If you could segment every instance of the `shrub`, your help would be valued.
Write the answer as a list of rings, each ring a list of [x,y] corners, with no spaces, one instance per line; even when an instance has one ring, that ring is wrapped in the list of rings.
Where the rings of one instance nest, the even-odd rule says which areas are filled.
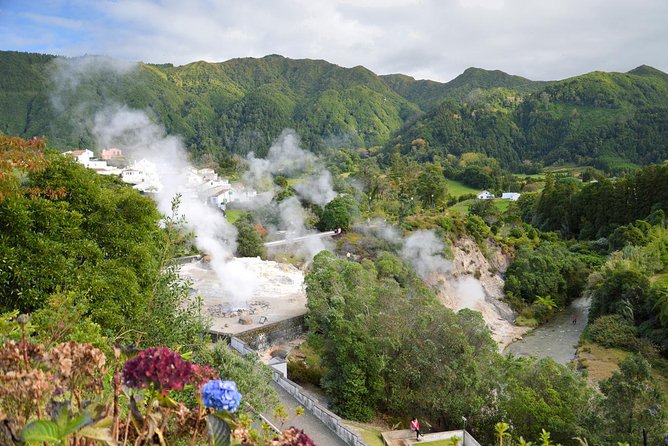
[[[635,350],[638,345],[637,335],[638,336],[636,327],[630,322],[622,316],[616,315],[608,315],[597,318],[589,327],[589,335],[591,340],[605,347],[614,348],[620,348],[628,350]]]

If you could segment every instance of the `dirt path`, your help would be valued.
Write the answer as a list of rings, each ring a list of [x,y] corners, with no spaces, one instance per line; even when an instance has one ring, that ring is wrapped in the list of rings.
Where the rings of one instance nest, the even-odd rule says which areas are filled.
[[[577,344],[582,333],[587,324],[590,301],[588,298],[577,298],[569,308],[556,315],[553,319],[544,325],[539,327],[519,341],[510,344],[504,351],[519,356],[534,356],[538,358],[550,357],[559,363],[565,364],[574,359]],[[572,318],[573,313],[577,315],[577,322],[573,325]]]

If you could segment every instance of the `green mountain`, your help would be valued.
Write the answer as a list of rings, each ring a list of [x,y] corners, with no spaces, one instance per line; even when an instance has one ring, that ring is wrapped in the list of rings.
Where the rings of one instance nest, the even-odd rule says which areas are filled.
[[[84,59],[62,59],[49,56],[0,51],[0,105],[0,131],[27,137],[40,134],[48,136],[52,145],[61,147],[93,145],[90,129],[95,111],[108,104],[125,104],[130,107],[147,110],[172,133],[180,134],[195,154],[223,152],[245,154],[252,150],[263,156],[271,143],[285,127],[296,128],[308,148],[317,151],[329,146],[365,146],[381,144],[410,117],[420,112],[418,107],[392,90],[376,75],[362,67],[347,69],[321,60],[293,60],[273,55],[258,59],[236,59],[221,63],[196,62],[183,66],[140,64],[134,69],[124,72],[103,69],[110,61],[102,59],[92,63]]]
[[[464,152],[481,152],[498,159],[502,164],[516,168],[537,162],[546,164],[570,162],[581,164],[592,164],[607,170],[625,169],[635,164],[658,163],[668,158],[668,75],[654,68],[643,66],[626,73],[608,73],[596,72],[545,84],[523,97],[518,88],[498,87],[470,91],[468,100],[446,100],[395,135],[385,150],[392,151],[397,147],[405,154],[421,160],[431,159],[435,156],[458,155]],[[415,146],[412,142],[420,137],[428,143]],[[527,84],[532,89],[537,85]]]
[[[44,134],[57,148],[94,147],[92,132],[96,112],[107,106],[121,105],[146,111],[158,122],[163,123],[169,133],[181,135],[189,150],[197,157],[222,160],[233,154],[244,155],[252,150],[261,157],[285,127],[297,130],[306,148],[319,153],[330,148],[384,146],[387,154],[399,148],[403,154],[422,161],[465,152],[482,152],[499,160],[504,166],[514,168],[559,162],[573,162],[611,169],[661,161],[668,158],[668,74],[644,65],[626,73],[591,73],[555,82],[538,82],[496,71],[470,68],[448,83],[414,79],[400,74],[379,76],[363,67],[345,68],[320,60],[294,60],[275,55],[258,58],[241,58],[219,63],[195,62],[183,66],[144,64],[126,67],[104,58],[57,58],[53,56],[5,51],[0,53],[0,132],[27,137]],[[417,139],[425,140],[425,144],[412,144]]]
[[[473,100],[480,96],[481,90],[485,90],[497,88],[505,88],[522,95],[528,94],[538,90],[550,82],[532,81],[519,76],[510,75],[498,70],[491,71],[472,67],[468,69],[454,79],[446,83],[442,83],[429,80],[416,80],[412,77],[401,74],[380,75],[380,78],[388,84],[392,89],[405,98],[417,104],[422,110],[427,111],[433,108],[446,99],[453,99],[462,101]]]

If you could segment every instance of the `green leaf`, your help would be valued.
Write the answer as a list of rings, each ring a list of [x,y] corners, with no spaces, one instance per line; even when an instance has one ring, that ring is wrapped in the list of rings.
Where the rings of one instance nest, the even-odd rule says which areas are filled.
[[[23,441],[27,443],[38,442],[57,442],[61,440],[60,430],[57,424],[52,421],[46,420],[40,420],[32,422],[26,426],[24,428],[21,432],[21,437]]]
[[[67,424],[63,428],[63,435],[66,436],[71,434],[89,424],[93,421],[92,417],[88,413],[83,413],[67,421]]]
[[[214,414],[207,416],[207,423],[209,435],[213,446],[229,446],[230,444],[231,431],[229,426],[223,419],[219,417]]]
[[[160,406],[163,407],[171,409],[178,409],[178,406],[179,407],[177,402],[171,398],[165,395],[158,393],[156,398],[158,401]]]

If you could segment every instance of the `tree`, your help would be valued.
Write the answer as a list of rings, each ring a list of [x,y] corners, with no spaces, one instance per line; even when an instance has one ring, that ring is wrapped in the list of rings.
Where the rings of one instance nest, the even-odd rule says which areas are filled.
[[[500,216],[500,212],[499,211],[492,200],[476,200],[469,206],[468,213],[470,215],[475,215],[483,219],[488,226],[490,226],[497,222]]]
[[[592,302],[589,315],[592,319],[607,314],[618,314],[638,325],[644,318],[650,285],[648,278],[644,274],[628,264],[618,262],[604,269],[598,280],[590,282],[589,291],[592,297]]]
[[[434,163],[428,163],[423,166],[422,171],[419,175],[416,182],[415,190],[418,198],[424,207],[433,207],[443,202],[447,197],[447,183],[443,174],[443,169],[440,164]]]
[[[665,395],[655,386],[655,381],[651,374],[651,368],[649,363],[639,355],[632,354],[620,364],[620,370],[616,372],[609,378],[601,382],[600,387],[605,397],[600,404],[600,413],[604,416],[603,428],[600,432],[605,439],[611,442],[625,441],[632,445],[638,445],[642,444],[643,429],[647,431],[649,439],[649,444],[660,444],[663,440],[667,418],[665,408]]]
[[[570,444],[572,438],[587,433],[582,422],[589,417],[591,400],[595,398],[594,393],[585,380],[575,371],[558,364],[551,359],[519,358],[507,358],[503,365],[503,390],[500,396],[500,407],[504,419],[511,420],[514,427],[514,435],[520,435],[526,438],[533,438],[540,433],[541,428],[553,432],[555,443]]]
[[[341,194],[329,202],[325,207],[318,223],[318,228],[322,231],[329,230],[333,230],[337,228],[344,230],[350,229],[354,221],[359,215],[359,210],[357,201],[352,196],[345,194]]]
[[[266,249],[260,236],[251,223],[244,218],[240,218],[233,224],[237,229],[237,246],[236,255],[240,257],[257,257],[266,258]]]

